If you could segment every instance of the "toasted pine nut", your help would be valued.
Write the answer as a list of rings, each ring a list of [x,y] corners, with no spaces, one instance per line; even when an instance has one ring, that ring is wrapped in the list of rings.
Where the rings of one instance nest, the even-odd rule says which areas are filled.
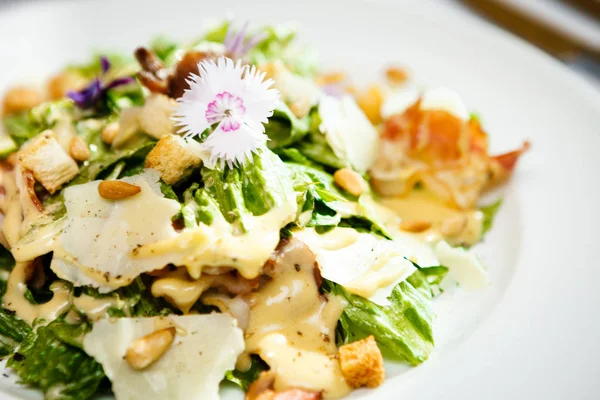
[[[401,229],[408,232],[415,233],[419,233],[424,231],[430,228],[432,224],[428,221],[412,220],[408,220],[406,221],[402,221],[400,225],[400,229]]]
[[[468,221],[466,215],[460,214],[449,218],[443,221],[440,230],[443,235],[447,237],[457,236],[464,231],[467,226]]]
[[[347,168],[343,168],[338,170],[334,174],[334,179],[335,183],[348,192],[353,195],[358,197],[367,190],[368,186],[364,179],[356,172],[351,169]]]
[[[74,160],[80,161],[84,161],[90,159],[91,153],[86,143],[78,136],[73,136],[70,142],[69,149],[69,153]]]
[[[123,181],[112,180],[101,181],[98,187],[98,191],[101,197],[111,200],[117,200],[127,198],[137,194],[141,192],[141,187],[136,185],[131,184]]]
[[[23,86],[19,86],[8,90],[3,99],[3,107],[5,115],[16,113],[21,111],[25,111],[39,104],[43,101],[43,95],[39,90],[32,88]]]
[[[85,86],[87,80],[79,73],[72,71],[64,71],[52,77],[48,82],[48,92],[51,99],[56,100],[63,98],[69,90],[78,90]]]
[[[102,140],[109,145],[112,144],[115,138],[119,132],[120,127],[118,122],[112,122],[105,126],[102,131]]]
[[[369,119],[373,124],[378,124],[381,120],[381,116],[380,111],[383,101],[383,94],[381,89],[376,85],[371,85],[368,89],[357,97],[357,103],[364,112]]]
[[[408,78],[408,72],[404,69],[399,67],[391,66],[386,69],[385,74],[387,79],[390,83],[394,85],[398,85],[404,83]]]
[[[174,340],[176,331],[174,327],[170,327],[164,329],[158,330],[150,334],[136,340],[130,345],[124,357],[127,363],[135,370],[141,370],[146,368],[159,359],[168,349]]]

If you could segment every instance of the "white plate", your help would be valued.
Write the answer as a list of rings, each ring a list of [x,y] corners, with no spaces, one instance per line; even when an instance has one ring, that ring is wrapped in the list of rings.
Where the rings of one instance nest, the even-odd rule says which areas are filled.
[[[113,48],[129,51],[162,32],[178,38],[192,37],[201,29],[200,21],[206,17],[219,18],[229,11],[256,24],[297,20],[303,24],[301,38],[318,46],[325,66],[350,70],[358,84],[373,78],[387,62],[407,64],[421,84],[450,86],[459,92],[472,110],[480,113],[491,137],[492,149],[499,151],[518,146],[524,138],[532,140],[533,148],[522,160],[506,193],[505,202],[492,232],[480,248],[489,266],[493,287],[474,293],[455,292],[438,300],[437,348],[430,361],[415,369],[390,367],[388,381],[378,390],[356,392],[355,397],[419,399],[593,399],[600,394],[600,324],[597,312],[600,304],[597,232],[599,196],[600,94],[551,58],[493,28],[453,10],[440,2],[394,2],[390,4],[349,1],[339,5],[326,3],[229,0],[226,9],[219,2],[142,0],[138,1],[42,2],[21,4],[0,12],[0,90],[18,80],[43,79],[45,75],[61,67],[67,61],[85,61],[92,50]],[[28,398],[20,390],[4,389]]]

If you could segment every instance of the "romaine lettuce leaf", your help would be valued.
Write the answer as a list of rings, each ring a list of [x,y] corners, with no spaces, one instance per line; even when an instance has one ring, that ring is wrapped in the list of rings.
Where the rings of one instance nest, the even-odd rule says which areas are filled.
[[[67,100],[56,101],[43,103],[35,107],[28,111],[4,117],[3,122],[6,132],[14,141],[18,147],[22,146],[26,141],[32,138],[44,130],[52,128],[56,123],[65,118],[71,119],[75,111],[72,103]]]
[[[233,383],[237,385],[245,392],[246,392],[251,384],[258,379],[260,373],[268,369],[267,365],[260,357],[256,355],[252,355],[250,368],[246,371],[241,371],[236,369],[231,371],[228,371],[225,376],[225,380]]]
[[[478,209],[483,213],[484,218],[482,224],[482,236],[486,234],[491,228],[496,214],[499,210],[502,204],[503,200],[504,199],[500,198],[491,204]]]
[[[275,149],[289,146],[299,141],[308,133],[310,124],[310,117],[308,116],[301,119],[297,118],[291,111],[285,103],[280,102],[274,111],[273,116],[269,118],[269,121],[265,128],[265,132],[269,139],[268,145],[270,149]]]
[[[418,270],[410,276],[407,280],[410,284],[427,298],[431,299],[440,295],[443,291],[441,284],[448,272],[448,268],[443,266],[421,267],[413,263]]]
[[[337,334],[338,344],[350,343],[373,334],[378,343],[392,354],[402,358],[412,365],[418,365],[427,359],[433,350],[434,344],[433,331],[432,327],[434,316],[430,301],[409,283],[405,281],[397,285],[389,298],[391,303],[389,306],[380,306],[360,296],[348,293],[341,285],[325,280],[322,287],[324,291],[344,298],[348,304],[341,315],[338,325]]]
[[[16,371],[22,383],[38,387],[44,392],[47,398],[66,400],[87,400],[95,394],[100,384],[106,378],[101,365],[79,348],[79,337],[89,330],[89,325],[70,325],[61,320],[56,320],[45,326],[39,326],[34,333],[30,333],[25,337],[18,350],[8,361],[7,366]]]
[[[13,312],[2,308],[0,311],[0,357],[4,357],[13,353],[19,343],[23,341],[32,333],[32,329],[26,323],[15,316]]]
[[[95,288],[89,287],[79,287],[74,289],[74,296],[77,297],[84,295],[90,296],[96,298],[113,298],[127,304],[127,309],[114,307],[108,309],[107,312],[110,317],[123,317],[127,316],[138,317],[162,316],[176,313],[174,308],[162,298],[152,296],[149,285],[145,278],[140,276],[133,281],[130,285],[105,294],[100,294]]]
[[[263,149],[259,154],[255,154],[253,161],[234,168],[216,166],[213,170],[205,167],[200,170],[205,187],[200,190],[207,193],[214,201],[209,200],[204,194],[195,193],[194,198],[207,206],[217,204],[223,216],[229,223],[238,225],[245,232],[244,218],[251,215],[258,216],[263,215],[271,209],[291,199],[295,196],[288,169],[278,156],[269,150]]]

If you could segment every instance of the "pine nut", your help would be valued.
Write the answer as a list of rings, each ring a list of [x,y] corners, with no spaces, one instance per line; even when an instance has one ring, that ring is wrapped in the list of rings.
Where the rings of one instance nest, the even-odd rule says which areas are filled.
[[[400,225],[400,229],[408,232],[415,233],[419,233],[424,231],[430,228],[432,224],[428,221],[414,220],[409,220],[405,221],[402,221]]]
[[[136,185],[131,184],[123,181],[112,180],[101,181],[98,187],[98,191],[101,197],[111,200],[116,200],[128,198],[141,192],[141,187]]]
[[[74,160],[80,161],[84,161],[90,159],[91,153],[86,143],[78,136],[74,136],[70,142],[69,149],[69,153]]]
[[[348,192],[353,195],[358,197],[359,196],[366,191],[368,187],[367,184],[361,176],[356,172],[348,168],[344,168],[337,170],[334,174],[334,179],[335,183]]]
[[[128,348],[124,358],[131,367],[136,370],[141,370],[146,368],[159,359],[168,349],[174,340],[176,331],[175,327],[168,327],[170,328],[161,329],[134,341]]]
[[[120,127],[118,122],[112,122],[105,126],[103,130],[102,131],[102,140],[109,145],[112,144],[115,138],[119,132]]]

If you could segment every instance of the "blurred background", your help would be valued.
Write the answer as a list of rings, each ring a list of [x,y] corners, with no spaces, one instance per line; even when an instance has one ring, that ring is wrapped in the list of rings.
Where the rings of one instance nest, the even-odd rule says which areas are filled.
[[[556,58],[600,88],[600,0],[429,0],[427,1],[449,4],[472,18],[482,19],[503,29],[536,46]],[[0,0],[0,10],[26,2],[57,1],[55,0]],[[369,1],[386,2],[395,0],[364,0]],[[89,1],[87,0],[62,0],[66,1]]]

